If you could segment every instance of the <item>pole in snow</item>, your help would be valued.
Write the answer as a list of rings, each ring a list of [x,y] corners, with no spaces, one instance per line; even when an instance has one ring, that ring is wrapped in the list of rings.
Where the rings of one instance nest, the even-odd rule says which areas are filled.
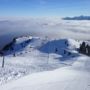
[[[5,59],[3,54],[2,66],[3,69],[4,67],[4,61]]]
[[[2,68],[4,68],[4,66],[5,60],[4,62],[5,59],[4,52],[0,52],[0,56],[2,57]]]

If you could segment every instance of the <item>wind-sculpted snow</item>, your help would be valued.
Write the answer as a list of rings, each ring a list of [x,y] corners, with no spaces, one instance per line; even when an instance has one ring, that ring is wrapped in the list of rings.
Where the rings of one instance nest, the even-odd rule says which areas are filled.
[[[38,18],[34,18],[22,19],[10,18],[12,19],[8,18],[10,19],[1,19],[0,22],[0,48],[3,47],[4,44],[8,43],[8,41],[10,41],[13,37],[25,35],[30,34],[28,35],[35,36],[43,37],[48,36],[50,38],[72,38],[77,39],[88,40],[90,37],[90,21],[66,21],[65,19],[65,21],[58,18],[59,19],[55,19],[41,18],[42,19]]]

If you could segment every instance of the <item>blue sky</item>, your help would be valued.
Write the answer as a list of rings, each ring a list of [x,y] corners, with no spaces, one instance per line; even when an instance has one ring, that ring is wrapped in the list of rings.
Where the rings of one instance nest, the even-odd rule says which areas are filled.
[[[51,17],[52,16],[56,17],[71,16],[86,15],[90,15],[90,0],[0,0],[0,16],[22,16],[29,17],[27,16],[38,17],[42,17],[47,16]]]

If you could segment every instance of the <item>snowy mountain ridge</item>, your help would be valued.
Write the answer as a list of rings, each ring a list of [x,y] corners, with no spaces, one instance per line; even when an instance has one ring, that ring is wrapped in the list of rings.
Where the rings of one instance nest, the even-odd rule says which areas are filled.
[[[0,90],[6,90],[7,87],[7,90],[21,90],[19,89],[26,90],[42,90],[42,88],[45,90],[51,90],[49,89],[55,90],[59,90],[61,87],[61,90],[65,90],[64,87],[68,89],[66,90],[72,90],[72,88],[76,88],[73,86],[75,82],[76,83],[78,79],[82,80],[77,82],[79,82],[83,85],[83,88],[87,87],[81,83],[81,82],[86,79],[82,79],[84,76],[85,75],[87,81],[84,81],[88,83],[88,74],[90,70],[88,69],[90,68],[89,66],[90,60],[89,62],[89,57],[78,53],[77,49],[79,48],[80,44],[83,41],[80,41],[72,39],[48,39],[48,37],[41,38],[37,37],[25,36],[27,37],[21,37],[16,39],[16,41],[12,47],[13,48],[11,51],[10,47],[6,52],[5,60],[5,64],[4,68],[1,68],[2,62],[2,57],[0,57]],[[70,82],[72,81],[72,87],[67,88],[68,82],[67,83],[68,79]],[[86,74],[83,74],[84,72],[85,70]],[[81,72],[83,75],[81,78]],[[79,90],[79,87],[77,87],[77,90]],[[74,79],[76,80],[73,81],[73,78]],[[40,73],[35,73],[38,72]],[[22,77],[24,78],[19,78]],[[65,79],[60,79],[63,78]],[[10,85],[11,83],[11,87]],[[42,83],[42,87],[41,85]],[[47,85],[47,89],[46,87]],[[88,88],[87,90],[89,90]],[[26,77],[23,77],[24,76]],[[60,84],[61,83],[63,84]]]
[[[73,62],[73,60],[69,62],[68,58],[69,59],[71,59],[78,56],[78,54],[76,50],[75,49],[79,47],[79,42],[72,39],[67,39],[53,40],[49,40],[47,37],[43,38],[27,36],[23,37],[21,37],[17,38],[15,44],[12,46],[10,46],[14,49],[10,49],[10,48],[6,51],[5,52],[6,56],[5,57],[5,67],[3,68],[0,68],[0,84],[1,83],[5,82],[9,80],[8,78],[11,78],[11,80],[14,78],[20,77],[22,76],[30,73],[44,71],[51,70],[68,65]],[[2,63],[2,57],[0,57],[0,67],[1,67]],[[67,60],[65,64],[64,63],[67,58]]]

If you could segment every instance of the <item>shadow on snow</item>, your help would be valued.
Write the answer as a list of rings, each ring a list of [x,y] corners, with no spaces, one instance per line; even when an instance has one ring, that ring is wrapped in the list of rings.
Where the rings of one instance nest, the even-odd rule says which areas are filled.
[[[76,50],[76,52],[73,52],[72,48],[71,50],[68,48],[69,46],[68,40],[66,39],[59,39],[61,40],[56,40],[50,41],[45,44],[44,44],[38,49],[42,52],[45,53],[50,54],[54,53],[60,55],[61,57],[59,59],[63,61],[65,60],[69,60],[76,57],[80,56],[79,53],[75,53],[77,52],[77,48],[75,48]],[[74,49],[74,51],[75,51],[75,50]],[[58,59],[59,58],[57,58],[57,59]]]

